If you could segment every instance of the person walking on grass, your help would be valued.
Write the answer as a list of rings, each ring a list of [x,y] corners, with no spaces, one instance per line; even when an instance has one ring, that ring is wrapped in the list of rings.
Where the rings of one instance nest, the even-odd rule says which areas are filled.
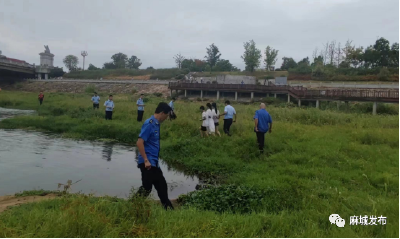
[[[211,135],[215,136],[215,128],[214,121],[215,113],[212,109],[212,107],[211,103],[207,103],[206,105],[208,109],[207,109],[206,113],[206,117],[208,122],[208,133]]]
[[[217,106],[215,102],[213,102],[212,105],[212,110],[215,112],[213,120],[214,121],[215,131],[217,135],[221,137],[221,135],[218,128],[219,128],[219,124],[220,112],[217,108]]]
[[[109,98],[106,102],[105,100],[104,106],[106,107],[105,112],[105,119],[108,120],[112,120],[112,118],[113,110],[115,106],[114,107],[113,96],[111,95],[109,95]]]
[[[229,136],[231,136],[230,132],[230,128],[233,122],[236,122],[236,112],[234,108],[230,105],[230,101],[228,100],[226,101],[225,102],[225,106],[224,113],[220,115],[224,115],[224,132]],[[235,117],[234,121],[233,118],[233,117]]]
[[[205,107],[203,106],[201,106],[200,109],[202,112],[202,118],[199,120],[203,122],[202,123],[200,129],[201,137],[208,137],[207,129],[208,125],[207,115],[205,109]]]
[[[93,104],[93,109],[99,109],[99,104],[100,98],[97,94],[97,92],[94,92],[94,95],[91,99],[91,100]]]
[[[271,133],[272,131],[272,119],[270,115],[266,110],[266,105],[263,103],[260,104],[260,109],[255,112],[254,120],[255,124],[254,132],[256,133],[258,145],[259,145],[259,149],[260,153],[264,153],[264,145],[265,135],[267,132]]]
[[[145,95],[141,94],[139,99],[137,100],[138,112],[137,121],[140,122],[141,122],[143,117],[144,111],[144,107],[143,96]]]
[[[172,109],[169,116],[170,120],[176,119],[176,116],[174,110],[174,103],[176,99],[176,98],[173,97],[169,104],[169,105],[171,108]]]
[[[152,187],[154,185],[161,202],[165,209],[174,209],[168,197],[168,187],[162,171],[159,165],[160,137],[160,124],[168,118],[171,108],[167,103],[161,101],[158,105],[153,116],[146,120],[142,126],[140,134],[136,144],[139,151],[138,162],[138,167],[141,171],[142,181],[142,185],[139,189],[136,195],[146,197],[151,193]]]
[[[44,96],[43,92],[40,92],[40,95],[39,93],[38,98],[40,105],[42,105],[44,97]]]

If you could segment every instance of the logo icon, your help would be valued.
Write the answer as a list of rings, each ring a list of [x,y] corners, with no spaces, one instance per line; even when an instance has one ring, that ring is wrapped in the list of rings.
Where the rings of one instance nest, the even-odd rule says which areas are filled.
[[[344,227],[345,223],[345,220],[341,218],[338,214],[331,214],[329,217],[329,222],[330,220],[331,224],[336,224],[338,228],[339,227]]]

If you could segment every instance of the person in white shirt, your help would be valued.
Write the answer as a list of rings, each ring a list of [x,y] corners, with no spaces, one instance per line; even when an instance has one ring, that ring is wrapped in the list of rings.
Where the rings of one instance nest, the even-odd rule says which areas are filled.
[[[218,129],[219,125],[220,112],[217,108],[217,106],[215,102],[213,102],[212,105],[212,111],[215,112],[213,120],[214,120],[215,131],[217,135],[221,137],[221,135]]]
[[[200,128],[201,137],[208,137],[207,131],[208,123],[206,112],[204,106],[202,106],[201,105],[200,110],[202,110],[202,117],[200,121],[202,121],[202,124]]]
[[[215,136],[215,128],[214,121],[215,113],[212,109],[212,105],[209,103],[206,104],[207,108],[208,108],[206,112],[206,116],[208,121],[208,133],[214,136]]]

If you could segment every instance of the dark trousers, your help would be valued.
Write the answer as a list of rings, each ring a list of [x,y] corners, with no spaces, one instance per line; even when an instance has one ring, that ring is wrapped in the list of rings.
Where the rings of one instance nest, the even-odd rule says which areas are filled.
[[[165,209],[174,209],[168,197],[168,189],[166,181],[164,177],[161,169],[157,167],[151,167],[150,170],[146,169],[144,164],[143,163],[138,165],[141,171],[142,181],[142,185],[139,189],[137,193],[137,195],[145,197],[148,197],[152,190],[152,188],[153,184],[155,188],[162,204]]]
[[[99,104],[97,104],[93,103],[93,109],[97,109],[95,108],[99,109]]]
[[[43,99],[39,99],[40,106],[41,104],[42,106]]]
[[[228,134],[229,134],[230,128],[232,124],[233,120],[234,119],[224,119],[224,126],[223,128],[225,133]]]
[[[105,119],[108,120],[112,120],[112,116],[113,112],[111,111],[106,111],[105,114]]]
[[[257,140],[259,147],[259,149],[262,153],[263,151],[265,140],[265,132],[256,132]]]
[[[138,122],[141,122],[143,117],[144,111],[140,110],[138,110],[138,114],[137,119]]]

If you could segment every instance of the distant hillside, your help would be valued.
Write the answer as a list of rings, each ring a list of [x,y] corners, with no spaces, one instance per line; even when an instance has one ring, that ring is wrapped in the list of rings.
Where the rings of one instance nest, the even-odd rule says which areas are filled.
[[[106,79],[119,79],[123,80],[134,79],[142,80],[155,79],[165,80],[172,79],[181,79],[190,71],[186,69],[168,68],[170,69],[149,69],[143,70],[125,69],[105,70],[107,69],[78,71],[66,73],[63,78],[85,79],[97,79],[101,78]],[[195,76],[202,77],[207,77],[221,75],[242,75],[255,76],[260,79],[263,79],[267,76],[273,78],[277,76],[287,76],[289,72],[285,71],[274,71],[270,72],[260,71],[252,72],[197,72]]]

